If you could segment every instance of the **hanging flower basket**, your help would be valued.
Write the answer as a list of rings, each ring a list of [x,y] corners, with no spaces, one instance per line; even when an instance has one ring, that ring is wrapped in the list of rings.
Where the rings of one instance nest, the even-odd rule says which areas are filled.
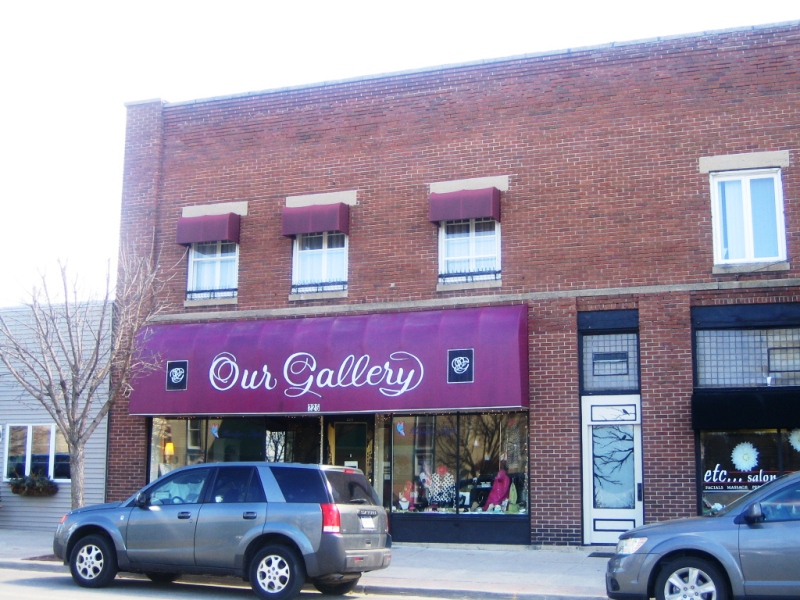
[[[9,485],[11,489],[12,493],[24,496],[52,496],[56,494],[59,488],[57,484],[47,477],[35,476],[28,476],[9,480]]]

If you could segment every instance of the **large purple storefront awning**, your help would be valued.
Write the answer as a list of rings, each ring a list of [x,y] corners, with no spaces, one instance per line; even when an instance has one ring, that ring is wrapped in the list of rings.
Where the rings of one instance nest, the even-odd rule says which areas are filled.
[[[177,416],[213,415],[346,413],[355,412],[416,412],[514,408],[528,407],[527,307],[523,306],[500,307],[300,319],[153,325],[139,336],[139,349],[145,359],[157,358],[158,368],[134,380],[129,409],[131,414]]]

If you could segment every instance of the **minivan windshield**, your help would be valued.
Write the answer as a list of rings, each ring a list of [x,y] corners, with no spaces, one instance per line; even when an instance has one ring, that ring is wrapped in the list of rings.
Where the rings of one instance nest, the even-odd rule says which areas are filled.
[[[782,481],[787,474],[784,474],[769,482],[752,490],[733,501],[729,504],[718,510],[710,513],[706,516],[715,517],[725,515],[747,504],[754,492],[763,490]]]

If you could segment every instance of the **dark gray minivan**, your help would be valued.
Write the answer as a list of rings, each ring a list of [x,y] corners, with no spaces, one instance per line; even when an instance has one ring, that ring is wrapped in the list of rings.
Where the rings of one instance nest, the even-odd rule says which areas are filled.
[[[684,600],[728,600],[732,598],[800,598],[800,471],[771,481],[739,498],[727,506],[706,516],[681,519],[641,526],[622,534],[614,556],[609,560],[606,576],[607,595],[614,600]]]
[[[54,538],[54,554],[70,566],[73,579],[83,587],[104,587],[121,571],[143,573],[156,582],[171,582],[181,574],[231,575],[245,579],[259,597],[277,600],[296,596],[308,580],[323,594],[344,594],[355,589],[361,573],[388,567],[391,560],[391,543],[386,512],[361,470],[336,466],[283,463],[241,462],[190,465],[173,471],[156,480],[124,502],[84,507],[71,511],[61,521]]]

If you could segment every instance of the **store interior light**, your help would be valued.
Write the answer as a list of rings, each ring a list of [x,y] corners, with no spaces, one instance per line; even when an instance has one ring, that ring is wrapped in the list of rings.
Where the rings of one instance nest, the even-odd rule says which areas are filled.
[[[172,442],[167,442],[164,448],[164,452],[165,456],[173,456],[174,454],[174,443]]]

